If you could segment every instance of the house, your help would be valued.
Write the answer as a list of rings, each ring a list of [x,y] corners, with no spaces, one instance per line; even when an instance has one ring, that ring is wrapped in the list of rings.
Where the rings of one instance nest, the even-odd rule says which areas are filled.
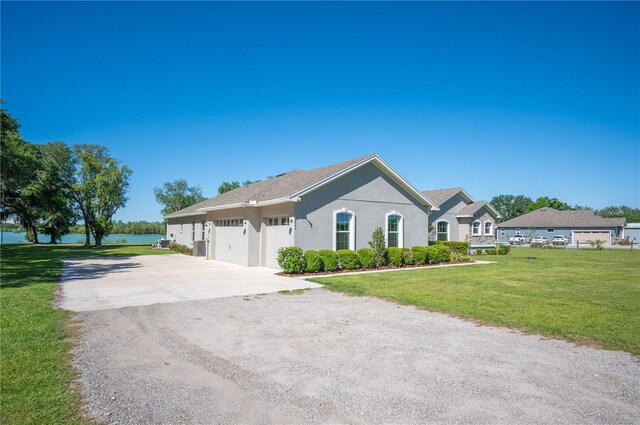
[[[542,236],[550,239],[557,235],[562,235],[568,238],[571,245],[577,242],[586,242],[592,240],[604,240],[606,245],[611,245],[614,240],[623,238],[626,219],[622,218],[605,218],[597,216],[590,210],[578,210],[560,211],[549,207],[545,207],[498,224],[498,242],[508,242],[510,237],[519,234],[533,237]]]
[[[640,223],[628,223],[625,227],[622,239],[626,239],[630,242],[636,243],[640,243]]]
[[[429,219],[433,226],[431,234],[431,240],[450,241],[468,241],[471,248],[490,248],[495,247],[495,224],[501,217],[497,210],[488,202],[475,200],[461,187],[423,191],[424,195],[438,206],[439,210],[432,212]]]
[[[166,216],[168,238],[183,245],[192,246],[194,241],[206,240],[206,256],[210,258],[248,266],[264,266],[277,268],[277,252],[279,248],[294,245],[306,250],[335,249],[357,249],[368,246],[372,233],[377,226],[384,228],[389,246],[408,247],[428,244],[428,214],[439,209],[436,205],[377,155],[369,155],[325,167],[309,170],[293,170],[270,179],[232,190]]]

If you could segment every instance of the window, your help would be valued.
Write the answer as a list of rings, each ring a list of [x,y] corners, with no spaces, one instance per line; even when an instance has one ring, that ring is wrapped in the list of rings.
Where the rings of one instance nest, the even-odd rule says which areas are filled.
[[[289,221],[290,222],[288,217],[281,217],[279,218],[268,218],[266,222],[267,226],[282,226],[289,225]]]
[[[546,229],[546,232],[549,233],[554,233],[555,231],[555,229],[551,228]]]
[[[192,227],[191,238],[193,242],[195,239],[195,221],[193,221],[192,223]]]
[[[355,250],[355,214],[345,208],[334,212],[334,250],[347,249]]]
[[[472,225],[472,235],[477,236],[481,234],[480,231],[480,222],[478,221],[474,221]]]
[[[505,231],[504,229],[500,229],[500,234],[501,236],[505,236]]]
[[[399,247],[398,242],[399,224],[400,218],[396,215],[389,215],[387,222],[387,235],[388,247]]]
[[[243,226],[243,219],[227,219],[223,220],[217,220],[216,222],[216,226],[221,227],[239,227]]]
[[[492,235],[493,233],[493,223],[489,221],[488,221],[484,223],[484,235]]]
[[[436,226],[437,234],[437,240],[440,241],[448,241],[449,239],[449,223],[446,221],[439,221]]]
[[[202,239],[200,240],[205,240],[205,222],[204,219],[201,223],[201,229]]]
[[[520,230],[518,227],[515,232],[515,235],[520,235]]]

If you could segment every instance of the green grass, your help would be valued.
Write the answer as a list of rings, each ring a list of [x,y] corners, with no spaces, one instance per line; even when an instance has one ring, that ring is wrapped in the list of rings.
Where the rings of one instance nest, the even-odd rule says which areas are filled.
[[[68,339],[72,332],[70,313],[53,308],[51,304],[54,298],[56,284],[61,274],[62,258],[77,257],[130,256],[145,254],[168,254],[173,252],[151,250],[148,244],[108,245],[101,248],[84,248],[80,246],[63,245],[53,246],[1,245],[0,302],[0,389],[1,395],[0,422],[10,424],[78,424],[90,422],[81,416],[79,396],[72,389],[73,372],[70,366],[70,352],[71,344]]]
[[[477,320],[483,323],[519,329],[526,332],[549,336],[608,349],[624,350],[636,355],[640,354],[640,252],[623,250],[552,250],[516,248],[508,256],[486,256],[481,259],[495,261],[496,264],[331,277],[309,279],[333,290],[355,295],[370,295],[403,304]]]

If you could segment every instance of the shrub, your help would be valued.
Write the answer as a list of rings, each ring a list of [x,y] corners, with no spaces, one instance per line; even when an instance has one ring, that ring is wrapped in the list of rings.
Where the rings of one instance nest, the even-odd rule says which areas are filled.
[[[497,246],[497,254],[500,255],[506,255],[510,252],[511,246],[507,244],[501,244]]]
[[[187,255],[192,255],[192,249],[187,246],[173,242],[172,241],[169,245],[169,249],[173,251]]]
[[[285,273],[291,274],[298,273],[302,273],[305,269],[305,262],[303,250],[301,248],[293,246],[294,247],[283,247],[278,250],[277,260],[279,265]]]
[[[411,265],[415,264],[414,256],[413,253],[412,249],[408,248],[404,248],[402,249],[403,257],[403,263],[406,265]]]
[[[427,247],[427,252],[428,262],[431,264],[438,264],[442,262],[448,262],[450,259],[451,253],[450,249],[446,246],[441,244],[437,245],[439,244]]]
[[[428,263],[427,262],[427,247],[423,246],[415,246],[411,248],[411,249],[413,253],[413,259],[415,264],[420,264],[420,265]]]
[[[497,254],[497,250],[495,249],[488,249],[485,251],[487,255],[495,255]]]
[[[403,251],[401,248],[393,247],[389,247],[387,250],[387,263],[393,267],[401,267],[403,264]]]
[[[460,254],[467,255],[469,251],[469,243],[462,241],[434,241],[430,242],[430,246],[434,246],[441,245],[448,247],[452,251]]]
[[[483,253],[483,249],[479,248],[477,249],[476,250],[476,255],[482,255]]]
[[[305,267],[305,271],[311,273],[316,273],[324,270],[323,262],[317,251],[311,250],[307,250],[304,254],[304,258],[306,266]]]
[[[589,244],[597,250],[603,250],[604,248],[605,241],[601,240],[588,240]]]
[[[386,251],[386,242],[383,228],[378,226],[374,230],[372,234],[372,239],[368,243],[373,252],[376,265],[378,267],[385,265]]]
[[[348,270],[354,270],[360,268],[360,266],[356,252],[348,249],[342,249],[337,252],[338,257],[341,268]]]
[[[357,250],[357,254],[359,262],[363,268],[372,268],[376,267],[376,263],[374,259],[374,253],[372,249],[368,248],[362,248]]]
[[[338,256],[336,252],[332,250],[321,250],[317,252],[322,261],[325,271],[334,271],[338,270],[339,262]]]

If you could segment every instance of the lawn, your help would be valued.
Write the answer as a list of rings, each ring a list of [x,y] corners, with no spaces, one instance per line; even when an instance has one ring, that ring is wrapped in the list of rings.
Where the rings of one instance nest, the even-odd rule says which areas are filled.
[[[476,320],[482,323],[502,326],[608,349],[623,350],[640,355],[640,252],[623,250],[552,250],[516,248],[507,256],[486,256],[481,259],[495,261],[497,264],[330,277],[310,279],[332,290],[360,296],[370,295],[399,303]]]
[[[80,246],[64,245],[52,246],[1,245],[0,302],[0,328],[1,332],[0,347],[0,388],[1,394],[0,423],[39,424],[71,424],[88,423],[81,417],[79,396],[71,390],[73,372],[70,366],[70,353],[71,343],[67,340],[72,331],[70,313],[52,308],[51,302],[54,298],[56,283],[60,276],[63,257],[92,257],[173,253],[169,251],[152,251],[148,245],[110,245],[100,248],[84,248]]]

